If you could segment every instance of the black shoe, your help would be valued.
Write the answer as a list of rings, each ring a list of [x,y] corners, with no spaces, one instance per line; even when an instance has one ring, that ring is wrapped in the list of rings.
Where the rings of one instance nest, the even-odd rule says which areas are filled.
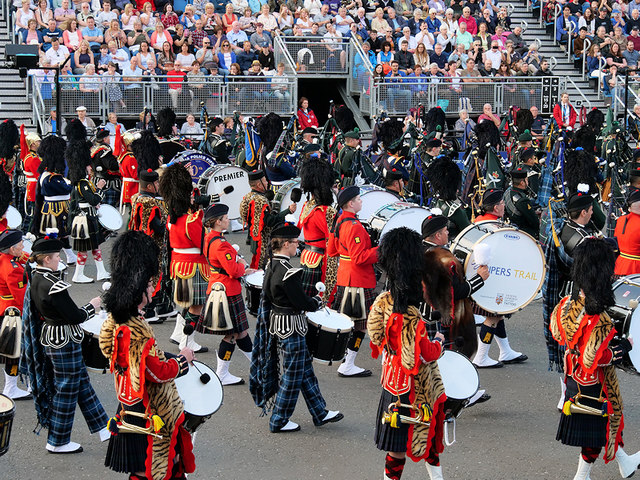
[[[317,423],[314,422],[315,426],[319,427],[328,423],[335,423],[343,419],[344,415],[340,412],[336,412],[328,411],[325,417],[321,422]],[[336,413],[334,415],[329,418],[328,418],[332,413]]]
[[[296,423],[289,420],[285,425],[272,431],[272,433],[290,433],[299,431],[301,429],[300,425]]]
[[[513,364],[525,362],[527,359],[528,361],[528,356],[524,354],[519,355],[521,356],[514,358],[516,359],[508,360],[503,360],[502,363],[505,364]]]
[[[193,352],[196,353],[207,353],[209,351],[208,347],[204,346],[202,346],[196,351]]]
[[[170,343],[177,345],[179,345],[179,342],[174,340],[175,339],[170,338]]]
[[[476,400],[475,404],[478,404],[483,403],[491,399],[491,395],[487,393],[483,393],[478,400]]]

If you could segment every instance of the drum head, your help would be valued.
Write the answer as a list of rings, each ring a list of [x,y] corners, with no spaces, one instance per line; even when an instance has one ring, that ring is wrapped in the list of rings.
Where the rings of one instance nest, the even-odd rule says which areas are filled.
[[[6,396],[2,394],[0,394],[0,414],[5,414],[15,409],[15,404],[13,400]]]
[[[6,212],[7,224],[10,229],[18,229],[22,222],[22,217],[18,210],[13,206],[9,205]]]
[[[214,158],[207,154],[199,151],[188,150],[179,154],[173,161],[173,163],[179,163],[185,167],[191,176],[192,182],[196,184],[205,171],[209,169],[212,166],[216,165],[216,162]]]
[[[451,244],[450,251],[463,260],[465,259],[472,249],[474,244],[487,233],[497,230],[504,227],[503,222],[488,220],[469,225],[458,234]]]
[[[264,280],[264,270],[259,270],[245,277],[245,283],[250,286],[255,288],[262,289],[263,284]]]
[[[118,231],[122,228],[123,224],[123,219],[118,210],[114,207],[108,204],[101,204],[98,210],[98,220],[101,225],[105,228],[111,231]]]
[[[398,197],[378,187],[368,185],[360,188],[360,195],[362,199],[362,208],[357,215],[361,222],[370,223],[370,218],[382,207],[398,202]]]
[[[280,213],[287,208],[293,203],[291,195],[294,188],[300,188],[300,179],[296,178],[286,182],[279,187],[274,199],[274,204]],[[292,215],[295,219],[295,224],[299,225],[302,210],[304,201],[301,199],[295,211]],[[303,239],[302,232],[299,239]]]
[[[230,165],[215,165],[205,172],[204,176],[209,173],[206,185],[206,192],[201,191],[201,193],[209,195],[214,194],[221,194],[221,203],[226,204],[229,208],[228,218],[232,220],[240,218],[240,204],[244,196],[251,191],[248,181],[248,172],[242,168]],[[228,186],[233,186],[234,190],[228,194],[224,194],[223,189]]]
[[[631,317],[627,322],[627,332],[617,332],[621,334],[625,333],[627,337],[633,337],[634,341],[640,338],[640,309],[636,308],[633,313]],[[628,352],[629,357],[636,371],[640,372],[640,348],[635,348]]]
[[[103,317],[101,314],[95,315],[87,321],[80,324],[81,328],[87,332],[94,334],[95,336],[99,336],[101,329],[103,324],[106,319],[106,311]]]
[[[437,361],[447,397],[452,399],[463,400],[470,398],[478,391],[479,385],[479,376],[476,369],[473,365],[464,355],[450,350],[446,350],[441,358]]]
[[[336,330],[347,331],[353,329],[354,323],[348,316],[326,307],[315,312],[307,312],[306,314],[310,322],[316,325],[321,325],[323,330],[338,332]]]
[[[628,302],[633,300],[637,301],[640,300],[640,275],[630,275],[619,279],[618,281],[613,284],[613,290],[615,298],[615,304],[624,309],[632,309]]]
[[[397,202],[391,205],[387,205],[378,210],[371,218],[370,222],[372,227],[374,226],[374,219],[378,220],[376,228],[380,228],[380,239],[389,231],[395,228],[406,227],[416,231],[421,235],[421,228],[423,220],[431,214],[429,209],[405,202]],[[381,227],[379,223],[384,223]]]
[[[523,308],[534,299],[541,287],[545,276],[545,262],[543,253],[538,242],[524,232],[511,228],[502,228],[486,234],[477,241],[475,245],[482,243],[488,245],[491,251],[491,258],[489,268],[490,276],[485,282],[483,287],[472,295],[473,300],[482,308],[498,315],[510,314]],[[467,278],[472,278],[476,273],[478,266],[476,265],[473,252],[466,258],[464,267]]]
[[[223,402],[223,387],[216,373],[209,367],[203,363],[195,361],[189,367],[188,373],[174,380],[179,394],[184,402],[184,410],[190,414],[197,416],[209,416],[218,411]],[[200,379],[201,375],[207,373],[210,377],[210,381],[204,385]]]

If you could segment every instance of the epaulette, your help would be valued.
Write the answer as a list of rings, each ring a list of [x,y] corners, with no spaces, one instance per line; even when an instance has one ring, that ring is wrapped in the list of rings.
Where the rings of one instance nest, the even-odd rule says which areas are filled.
[[[59,293],[71,287],[71,284],[59,279],[54,279],[56,280],[50,288],[49,291],[49,295],[51,295]]]
[[[302,270],[301,268],[297,268],[293,267],[292,266],[288,261],[282,260],[281,259],[281,263],[287,270],[284,276],[283,277],[283,281],[285,281],[293,276],[299,272],[303,271]]]

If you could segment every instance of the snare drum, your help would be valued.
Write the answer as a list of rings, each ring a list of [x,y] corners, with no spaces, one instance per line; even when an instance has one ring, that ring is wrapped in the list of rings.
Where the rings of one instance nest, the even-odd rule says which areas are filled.
[[[97,213],[98,217],[98,222],[106,229],[115,232],[119,231],[123,225],[123,220],[122,216],[118,210],[114,207],[108,204],[101,204],[98,209]]]
[[[15,404],[13,400],[4,395],[0,394],[0,457],[8,451],[12,426],[15,413]]]
[[[221,202],[225,204],[229,207],[229,211],[228,216],[230,220],[238,219],[241,217],[240,212],[240,204],[244,196],[251,191],[248,180],[248,172],[242,168],[231,165],[214,165],[205,171],[199,179],[197,185],[202,195],[221,194]],[[224,194],[224,188],[231,185],[235,188],[230,194]]]
[[[179,394],[184,403],[185,419],[183,424],[186,430],[192,434],[222,406],[223,402],[223,387],[216,373],[208,366],[198,361],[193,361],[186,374],[174,380]],[[207,383],[202,383],[201,376],[205,374],[209,375],[210,379]]]
[[[451,251],[464,262],[464,268],[467,279],[474,277],[479,266],[475,261],[473,250],[480,243],[488,245],[493,253],[489,267],[490,277],[484,282],[484,286],[471,296],[478,306],[487,311],[499,315],[510,314],[522,309],[534,299],[542,286],[545,275],[545,261],[543,253],[538,242],[525,232],[504,226],[500,222],[487,221],[471,225],[463,230],[456,238],[451,246]]]
[[[264,270],[260,270],[244,277],[246,303],[248,312],[257,317],[260,303],[260,296],[261,296],[264,278]]]
[[[319,362],[330,365],[335,361],[340,362],[344,359],[349,338],[354,325],[353,321],[348,316],[328,308],[324,308],[315,312],[307,312],[308,324],[308,331],[306,335],[306,342],[312,357]]]
[[[437,361],[447,398],[444,405],[447,418],[458,417],[463,409],[467,404],[469,399],[477,393],[479,386],[479,376],[477,371],[473,364],[462,354],[449,350],[445,350],[443,355]]]
[[[109,366],[109,361],[103,354],[99,346],[99,335],[103,324],[106,319],[106,315],[97,314],[88,320],[80,325],[84,331],[84,337],[82,341],[82,351],[83,357],[87,370],[105,374]]]
[[[375,212],[370,218],[370,226],[377,236],[377,243],[390,230],[400,227],[407,227],[421,234],[422,221],[431,213],[429,209],[411,203],[403,202],[396,202],[392,204],[384,206]]]
[[[22,222],[22,217],[19,211],[13,206],[9,205],[7,209],[6,214],[7,224],[9,229],[17,229],[21,226]]]
[[[364,185],[360,187],[360,196],[362,200],[362,208],[357,215],[360,221],[365,223],[369,223],[372,216],[382,208],[388,205],[398,202],[398,196],[388,192],[382,188],[375,185]]]
[[[178,154],[172,161],[172,163],[178,163],[184,166],[192,177],[192,182],[198,185],[198,181],[205,171],[216,164],[215,158],[205,153],[193,150],[187,150]]]
[[[640,339],[640,309],[637,308],[637,302],[640,301],[640,275],[636,274],[627,276],[621,278],[612,285],[616,303],[607,310],[614,322],[615,328],[621,338],[626,338],[631,336],[635,339]],[[635,350],[633,349],[624,356],[619,368],[636,375],[640,374],[640,349]]]

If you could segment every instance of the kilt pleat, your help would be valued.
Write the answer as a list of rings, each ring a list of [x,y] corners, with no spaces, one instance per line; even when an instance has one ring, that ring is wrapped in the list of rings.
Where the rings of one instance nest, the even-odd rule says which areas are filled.
[[[582,447],[589,447],[596,448],[605,446],[607,441],[607,418],[586,414],[580,414],[576,413],[569,416],[562,414],[559,422],[556,439],[566,445]],[[571,377],[567,377],[567,387],[565,395],[565,401],[578,393],[577,383]],[[587,387],[581,386],[580,390],[584,395],[591,396],[598,398],[601,390],[601,384]],[[586,399],[579,400],[585,405],[600,408],[600,403]]]
[[[406,424],[401,424],[399,428],[395,428],[381,422],[383,414],[387,411],[389,404],[396,402],[398,397],[392,394],[386,390],[382,389],[376,417],[375,436],[376,447],[382,451],[393,452],[406,452],[408,439],[409,426]],[[408,394],[404,394],[400,396],[402,403],[406,404],[410,403]],[[399,414],[409,416],[410,414],[409,410],[405,408],[400,408]]]
[[[246,312],[244,301],[241,294],[229,296],[227,298],[229,307],[229,311],[233,325],[232,329],[221,331],[214,331],[207,329],[203,326],[203,321],[204,315],[200,316],[195,328],[199,332],[204,334],[221,335],[229,335],[235,333],[241,333],[249,329],[249,324]]]

